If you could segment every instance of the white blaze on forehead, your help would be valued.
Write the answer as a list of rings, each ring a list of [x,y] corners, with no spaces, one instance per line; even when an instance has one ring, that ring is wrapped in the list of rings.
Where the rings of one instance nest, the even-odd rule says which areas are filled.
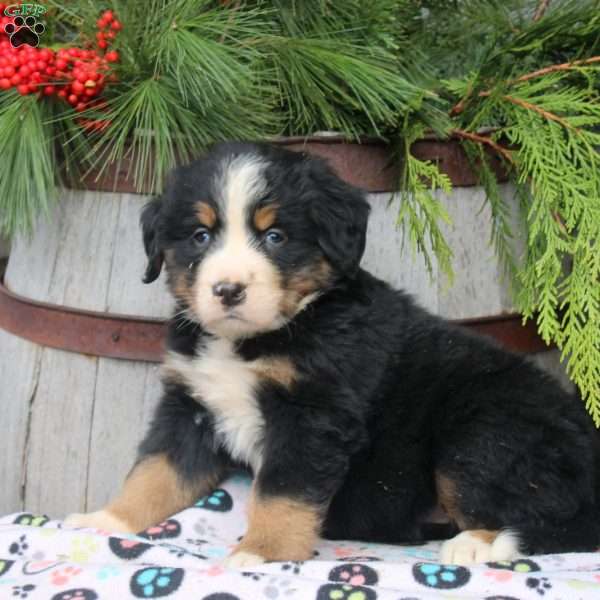
[[[232,247],[237,251],[243,246],[251,246],[250,233],[247,226],[248,214],[248,206],[266,192],[266,182],[264,176],[265,163],[257,157],[242,156],[234,158],[223,165],[223,174],[219,181],[214,182],[220,193],[220,202],[225,215],[224,248]]]
[[[280,302],[283,294],[278,270],[268,257],[257,248],[252,227],[250,209],[267,192],[267,184],[264,174],[266,164],[259,156],[246,155],[225,160],[213,184],[223,223],[218,242],[201,263],[194,288],[194,310],[208,331],[229,337],[238,337],[257,331],[266,330],[280,326]],[[246,287],[244,300],[234,308],[237,321],[223,321],[229,311],[213,293],[213,286],[220,282],[240,283]]]

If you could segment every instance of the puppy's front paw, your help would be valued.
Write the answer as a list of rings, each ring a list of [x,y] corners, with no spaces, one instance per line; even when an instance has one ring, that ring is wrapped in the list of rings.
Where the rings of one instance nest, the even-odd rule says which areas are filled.
[[[251,567],[256,566],[265,562],[265,558],[259,555],[244,551],[234,551],[230,556],[225,559],[223,564],[226,568],[235,569]]]
[[[74,513],[68,516],[64,520],[64,524],[70,527],[81,528],[91,528],[98,529],[110,532],[131,533],[135,533],[131,527],[124,521],[116,517],[106,510],[102,510],[91,513]]]
[[[496,534],[492,532],[480,530],[464,531],[443,544],[440,553],[440,561],[445,564],[461,565],[465,566],[483,562],[513,560],[519,556],[518,545],[518,539],[513,533],[506,531]]]

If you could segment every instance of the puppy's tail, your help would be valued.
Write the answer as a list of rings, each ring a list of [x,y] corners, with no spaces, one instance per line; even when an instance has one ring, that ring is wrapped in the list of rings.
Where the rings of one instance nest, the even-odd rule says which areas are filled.
[[[568,552],[596,551],[600,550],[600,431],[596,430],[592,434],[593,439],[592,443],[594,456],[594,483],[595,495],[594,504],[583,509],[571,519],[557,523],[546,522],[540,523],[527,523],[514,528],[518,533],[520,550],[527,553],[538,554]]]
[[[557,523],[541,523],[536,524],[528,523],[514,528],[518,538],[519,550],[527,554],[544,554],[574,552],[594,552],[598,550],[600,545],[600,528],[598,524],[598,510],[592,510],[581,512],[572,519]]]

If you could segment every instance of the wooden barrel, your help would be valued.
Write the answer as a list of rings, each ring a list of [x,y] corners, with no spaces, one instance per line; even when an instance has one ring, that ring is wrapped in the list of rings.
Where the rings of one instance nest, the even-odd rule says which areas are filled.
[[[0,329],[0,402],[4,434],[0,438],[0,513],[25,510],[57,516],[99,508],[112,496],[131,466],[137,446],[161,392],[156,362],[125,360],[72,352],[41,346]],[[64,190],[51,220],[40,222],[31,241],[19,237],[13,243],[4,282],[11,292],[31,300],[90,311],[150,317],[167,317],[172,303],[162,277],[155,285],[145,286],[141,282],[145,261],[138,224],[141,207],[148,199],[143,195],[86,190]],[[380,162],[378,175],[369,179],[370,200],[373,207],[363,265],[377,275],[414,294],[425,307],[448,318],[490,317],[512,311],[493,251],[489,246],[490,216],[481,187],[456,188],[452,194],[439,196],[455,223],[445,231],[454,251],[455,283],[450,289],[437,272],[430,280],[422,259],[402,247],[402,232],[395,227],[399,198],[393,199],[381,180],[385,170]],[[350,159],[340,158],[336,167],[342,176],[357,172]],[[557,359],[547,352],[544,360],[554,365]],[[503,193],[511,197],[510,185],[503,185]]]

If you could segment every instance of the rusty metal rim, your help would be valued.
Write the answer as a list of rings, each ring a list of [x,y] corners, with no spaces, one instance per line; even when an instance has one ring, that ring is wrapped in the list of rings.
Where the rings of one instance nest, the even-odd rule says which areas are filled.
[[[136,317],[76,309],[32,300],[11,292],[0,281],[0,327],[12,334],[40,345],[87,355],[140,361],[157,362],[161,360],[166,329],[166,322],[161,319]]]
[[[166,321],[162,319],[141,317],[84,310],[31,300],[10,291],[0,279],[0,327],[12,334],[40,345],[87,355],[139,361],[160,362],[163,354],[166,331]],[[454,322],[471,330],[492,337],[509,349],[525,353],[541,352],[550,349],[538,335],[534,325],[531,321],[523,327],[519,313],[509,313],[495,316],[456,320]]]
[[[355,140],[337,134],[285,137],[276,137],[260,140],[283,146],[293,151],[304,151],[323,158],[342,179],[368,192],[392,192],[398,189],[399,177],[399,164],[393,157],[393,149],[385,138],[365,137]],[[434,161],[450,179],[454,187],[470,187],[479,184],[479,179],[461,146],[459,138],[452,135],[444,140],[432,134],[427,134],[413,143],[412,152],[417,159]],[[135,185],[131,177],[131,169],[134,159],[130,157],[119,163],[110,163],[101,168],[93,168],[76,180],[64,178],[73,189],[84,189],[108,192],[135,193],[152,193],[147,182]],[[507,181],[507,173],[500,158],[490,148],[486,148],[491,167],[499,181]]]

